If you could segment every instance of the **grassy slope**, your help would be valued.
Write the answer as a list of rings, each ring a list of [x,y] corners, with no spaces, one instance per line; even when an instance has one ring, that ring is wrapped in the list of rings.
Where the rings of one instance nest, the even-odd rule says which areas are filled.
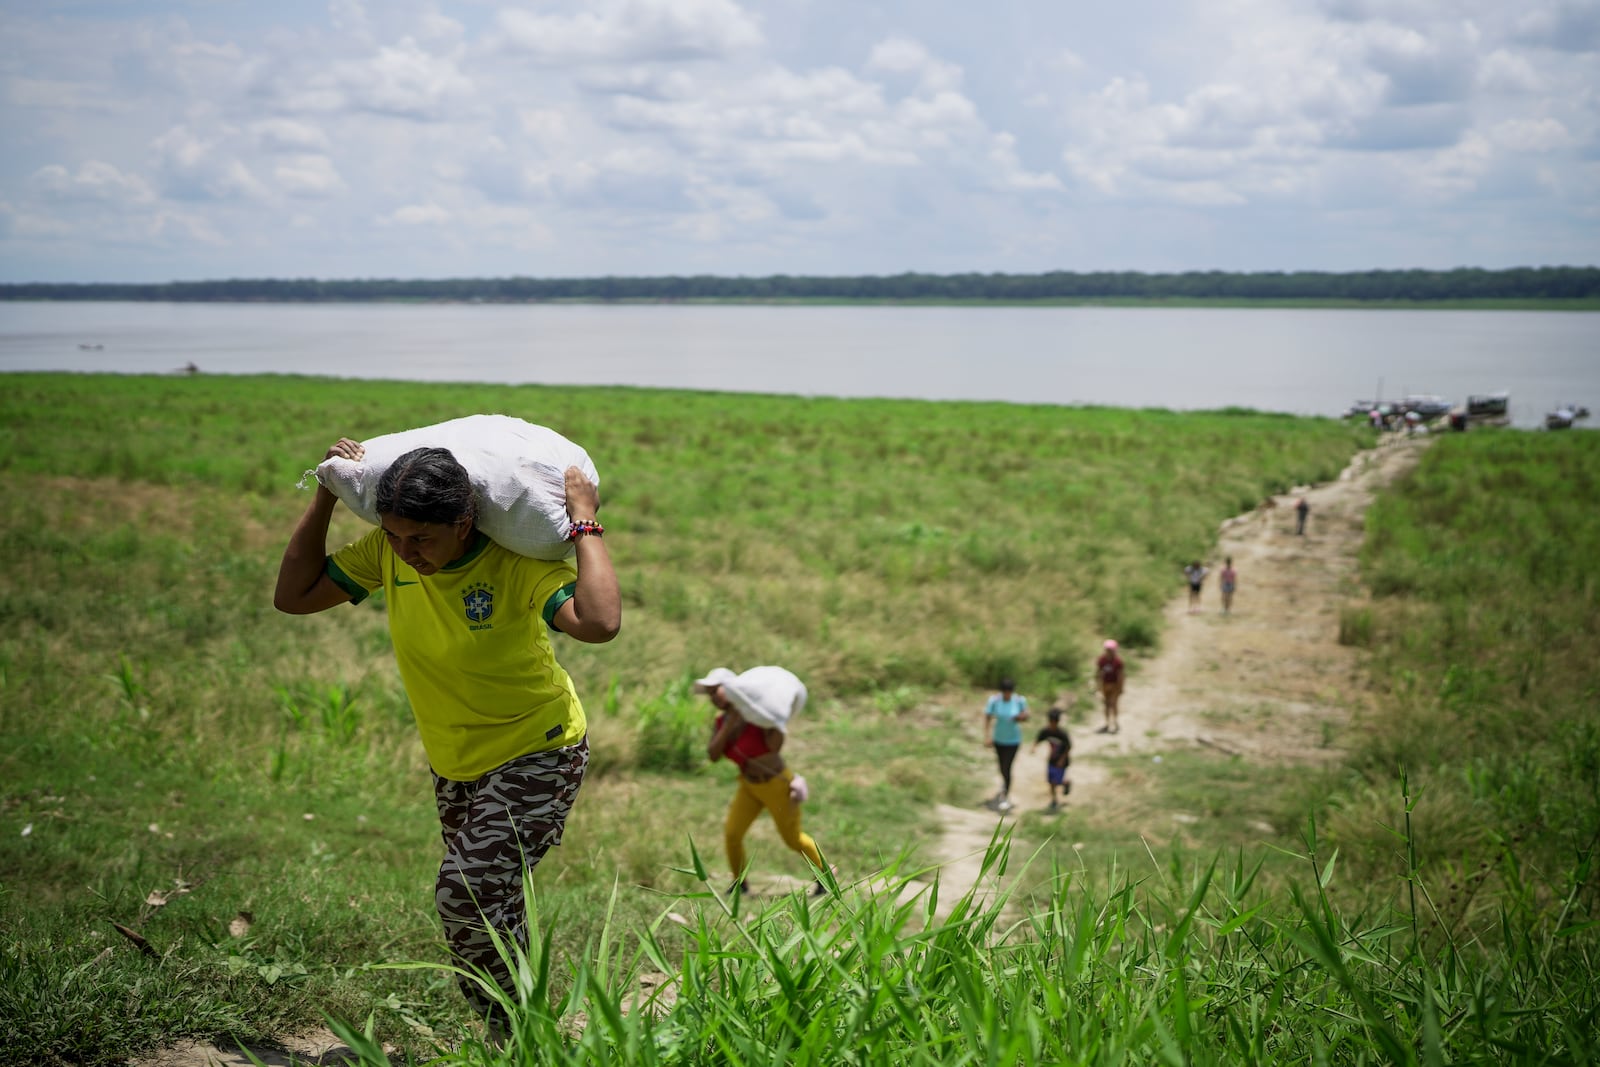
[[[1216,522],[1271,491],[1336,472],[1359,439],[1335,423],[1261,416],[779,398],[620,390],[427,386],[292,379],[172,379],[15,375],[0,406],[7,545],[30,566],[0,576],[1,870],[7,870],[0,933],[17,977],[0,983],[0,1015],[32,1020],[13,1042],[88,1063],[185,1032],[269,1033],[326,1007],[355,1018],[381,1003],[386,1027],[411,1014],[439,1025],[460,1017],[455,993],[433,972],[363,972],[370,961],[439,958],[425,890],[436,846],[424,772],[387,654],[381,612],[363,607],[304,621],[274,616],[266,599],[282,538],[304,499],[287,488],[336,433],[365,436],[478,410],[506,411],[560,428],[596,456],[629,605],[621,645],[561,650],[590,706],[600,758],[586,808],[537,878],[544,907],[560,913],[558,951],[575,958],[600,935],[612,882],[682,892],[687,830],[713,855],[726,782],[712,773],[666,770],[638,728],[641,713],[698,727],[698,709],[680,697],[685,674],[714,664],[782,660],[802,670],[818,697],[806,751],[834,783],[807,816],[834,857],[854,871],[890,862],[922,829],[927,801],[946,798],[960,760],[920,694],[970,687],[974,698],[1003,669],[1038,687],[1076,675],[1101,631],[1148,642],[1176,560],[1203,554]],[[140,928],[166,959],[159,967],[123,948],[92,964],[117,938],[107,919]],[[669,901],[630,889],[619,896],[619,925],[640,928]],[[1387,756],[1376,753],[1341,796],[1386,795]],[[1349,799],[1346,861],[1382,868]],[[1373,559],[1374,573],[1415,571],[1404,536]],[[1593,452],[1574,434],[1574,478],[1593,478]],[[1539,661],[1538,677],[1565,686],[1566,659]],[[1378,634],[1406,609],[1391,601],[1372,609]],[[1508,480],[1544,455],[1496,461]],[[1519,772],[1539,774],[1544,756],[1530,749]],[[1534,492],[1514,506],[1537,515],[1546,497]],[[241,938],[227,928],[244,911],[254,923]],[[146,903],[152,889],[174,892],[164,907]],[[1399,692],[1404,665],[1382,675]],[[663,934],[669,952],[694,942]]]

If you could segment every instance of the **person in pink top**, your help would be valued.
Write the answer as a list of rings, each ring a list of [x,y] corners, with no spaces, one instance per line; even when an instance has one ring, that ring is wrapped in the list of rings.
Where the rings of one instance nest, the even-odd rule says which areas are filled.
[[[1125,665],[1119,654],[1117,641],[1109,639],[1104,642],[1102,655],[1096,660],[1096,676],[1102,696],[1104,715],[1104,723],[1097,733],[1119,733],[1118,715],[1120,696],[1123,690],[1125,675]]]
[[[1220,574],[1220,584],[1223,608],[1223,614],[1230,614],[1234,593],[1237,587],[1238,577],[1230,556],[1225,561],[1225,565]]]
[[[771,815],[785,845],[802,855],[818,873],[826,869],[815,840],[801,829],[801,803],[807,798],[806,782],[787,767],[781,753],[790,719],[803,708],[808,697],[804,685],[790,672],[777,666],[754,667],[740,674],[719,667],[695,682],[694,689],[708,696],[718,713],[706,751],[711,762],[726,758],[739,768],[738,785],[725,817],[724,845],[733,876],[732,893],[747,893],[748,862],[744,842],[745,834],[764,810]],[[824,881],[817,879],[812,895],[822,895],[827,891]]]

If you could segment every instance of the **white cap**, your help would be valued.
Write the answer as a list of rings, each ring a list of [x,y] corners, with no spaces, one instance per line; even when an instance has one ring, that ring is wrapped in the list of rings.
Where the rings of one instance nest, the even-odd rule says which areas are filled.
[[[697,680],[692,684],[696,692],[709,692],[737,678],[737,674],[728,668],[719,666],[710,671],[705,677]]]

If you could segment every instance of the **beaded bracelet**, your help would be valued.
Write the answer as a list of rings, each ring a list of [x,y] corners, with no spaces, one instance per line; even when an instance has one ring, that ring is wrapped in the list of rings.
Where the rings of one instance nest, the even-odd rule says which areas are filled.
[[[580,535],[587,534],[602,536],[604,532],[604,528],[601,523],[596,520],[582,520],[572,522],[568,540],[576,540]]]

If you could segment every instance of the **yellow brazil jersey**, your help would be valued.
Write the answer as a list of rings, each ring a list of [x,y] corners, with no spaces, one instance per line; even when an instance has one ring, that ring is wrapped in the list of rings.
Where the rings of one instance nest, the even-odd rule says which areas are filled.
[[[550,562],[517,555],[480,533],[463,557],[432,575],[422,577],[391,550],[381,528],[329,556],[327,574],[357,602],[382,587],[396,660],[431,767],[442,778],[469,782],[515,757],[574,744],[586,733],[586,718],[569,676],[555,660],[547,628],[557,609],[571,596],[577,573],[571,562]]]

